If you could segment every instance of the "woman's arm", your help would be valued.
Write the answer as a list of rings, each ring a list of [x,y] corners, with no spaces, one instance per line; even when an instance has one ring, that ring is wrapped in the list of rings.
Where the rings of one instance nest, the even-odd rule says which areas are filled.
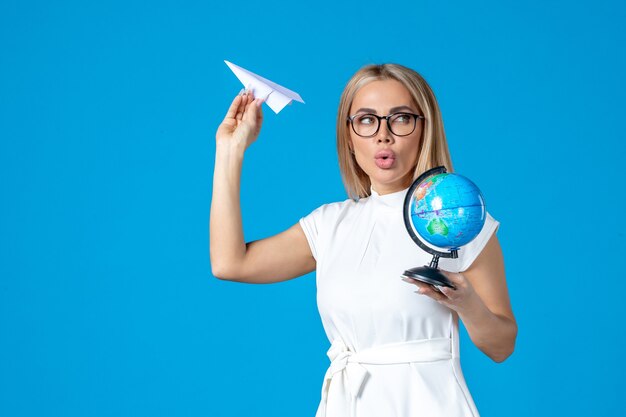
[[[510,300],[506,283],[503,257],[500,245],[495,232],[481,253],[469,268],[461,274],[447,274],[453,278],[461,278],[456,282],[461,282],[463,277],[470,283],[476,296],[468,298],[467,303],[457,310],[472,340],[477,347],[496,362],[502,362],[513,353],[517,334],[517,324],[511,307]]]
[[[271,283],[294,278],[315,270],[316,262],[312,254],[305,235],[299,223],[281,233],[267,238],[245,243],[242,222],[240,203],[240,182],[244,153],[247,147],[257,139],[262,123],[261,100],[254,100],[251,94],[236,96],[224,120],[218,129],[216,136],[215,168],[213,182],[213,196],[211,204],[209,237],[210,243],[210,261],[213,275],[220,279],[251,283]]]
[[[517,332],[517,325],[512,310],[506,283],[502,251],[495,232],[482,251],[469,268],[461,273],[454,273],[442,271],[457,288],[441,287],[442,292],[438,292],[429,285],[417,281],[412,282],[419,287],[419,293],[429,296],[444,305],[454,310],[458,313],[475,345],[495,362],[502,362],[513,353]]]

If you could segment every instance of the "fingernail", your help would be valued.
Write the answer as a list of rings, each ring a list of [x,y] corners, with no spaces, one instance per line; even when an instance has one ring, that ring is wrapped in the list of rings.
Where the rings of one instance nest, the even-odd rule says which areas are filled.
[[[239,96],[243,94],[244,93],[244,89],[241,89],[238,94]]]
[[[421,295],[423,295],[420,291],[419,289],[418,291],[414,291],[414,293]]]
[[[402,276],[402,280],[405,282],[409,283],[413,283],[413,280],[403,277]]]

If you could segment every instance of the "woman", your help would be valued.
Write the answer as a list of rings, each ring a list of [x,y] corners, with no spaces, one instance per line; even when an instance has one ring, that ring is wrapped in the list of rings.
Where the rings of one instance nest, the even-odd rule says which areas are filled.
[[[236,97],[217,132],[217,150],[210,224],[211,263],[215,277],[242,282],[263,283],[282,281],[316,271],[318,308],[331,345],[328,354],[331,364],[325,376],[317,416],[379,417],[384,416],[479,416],[459,366],[458,319],[462,320],[474,344],[497,363],[503,361],[513,352],[517,329],[507,290],[502,253],[495,233],[499,223],[489,215],[480,234],[460,250],[458,259],[440,259],[440,267],[457,288],[438,289],[417,281],[399,278],[404,270],[429,263],[431,256],[416,246],[404,229],[402,207],[404,197],[414,179],[428,169],[443,164],[451,173],[452,167],[439,108],[432,90],[418,73],[399,64],[363,66],[349,81],[341,97],[337,122],[337,143],[341,171],[350,199],[320,206],[286,231],[265,239],[244,244],[239,203],[239,182],[244,150],[258,137],[262,121],[261,100],[246,94]]]

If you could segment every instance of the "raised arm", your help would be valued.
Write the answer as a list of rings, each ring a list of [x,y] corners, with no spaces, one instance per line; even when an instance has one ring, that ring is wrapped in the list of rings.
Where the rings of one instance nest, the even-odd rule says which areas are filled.
[[[301,227],[298,223],[285,231],[272,237],[251,242],[245,243],[244,238],[240,205],[240,180],[244,154],[249,145],[256,140],[260,131],[263,118],[261,106],[262,100],[256,99],[250,94],[236,96],[216,134],[216,151],[209,231],[211,268],[214,276],[221,279],[253,283],[267,283],[281,281],[303,275],[315,269],[315,262]]]

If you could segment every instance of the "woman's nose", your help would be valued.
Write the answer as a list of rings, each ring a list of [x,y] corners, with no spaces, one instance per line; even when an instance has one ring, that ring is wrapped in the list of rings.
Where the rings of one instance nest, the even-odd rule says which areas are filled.
[[[381,120],[380,127],[379,125],[379,130],[376,136],[377,141],[381,141],[388,142],[392,140],[393,140],[392,134],[389,130],[388,125],[385,120]]]

